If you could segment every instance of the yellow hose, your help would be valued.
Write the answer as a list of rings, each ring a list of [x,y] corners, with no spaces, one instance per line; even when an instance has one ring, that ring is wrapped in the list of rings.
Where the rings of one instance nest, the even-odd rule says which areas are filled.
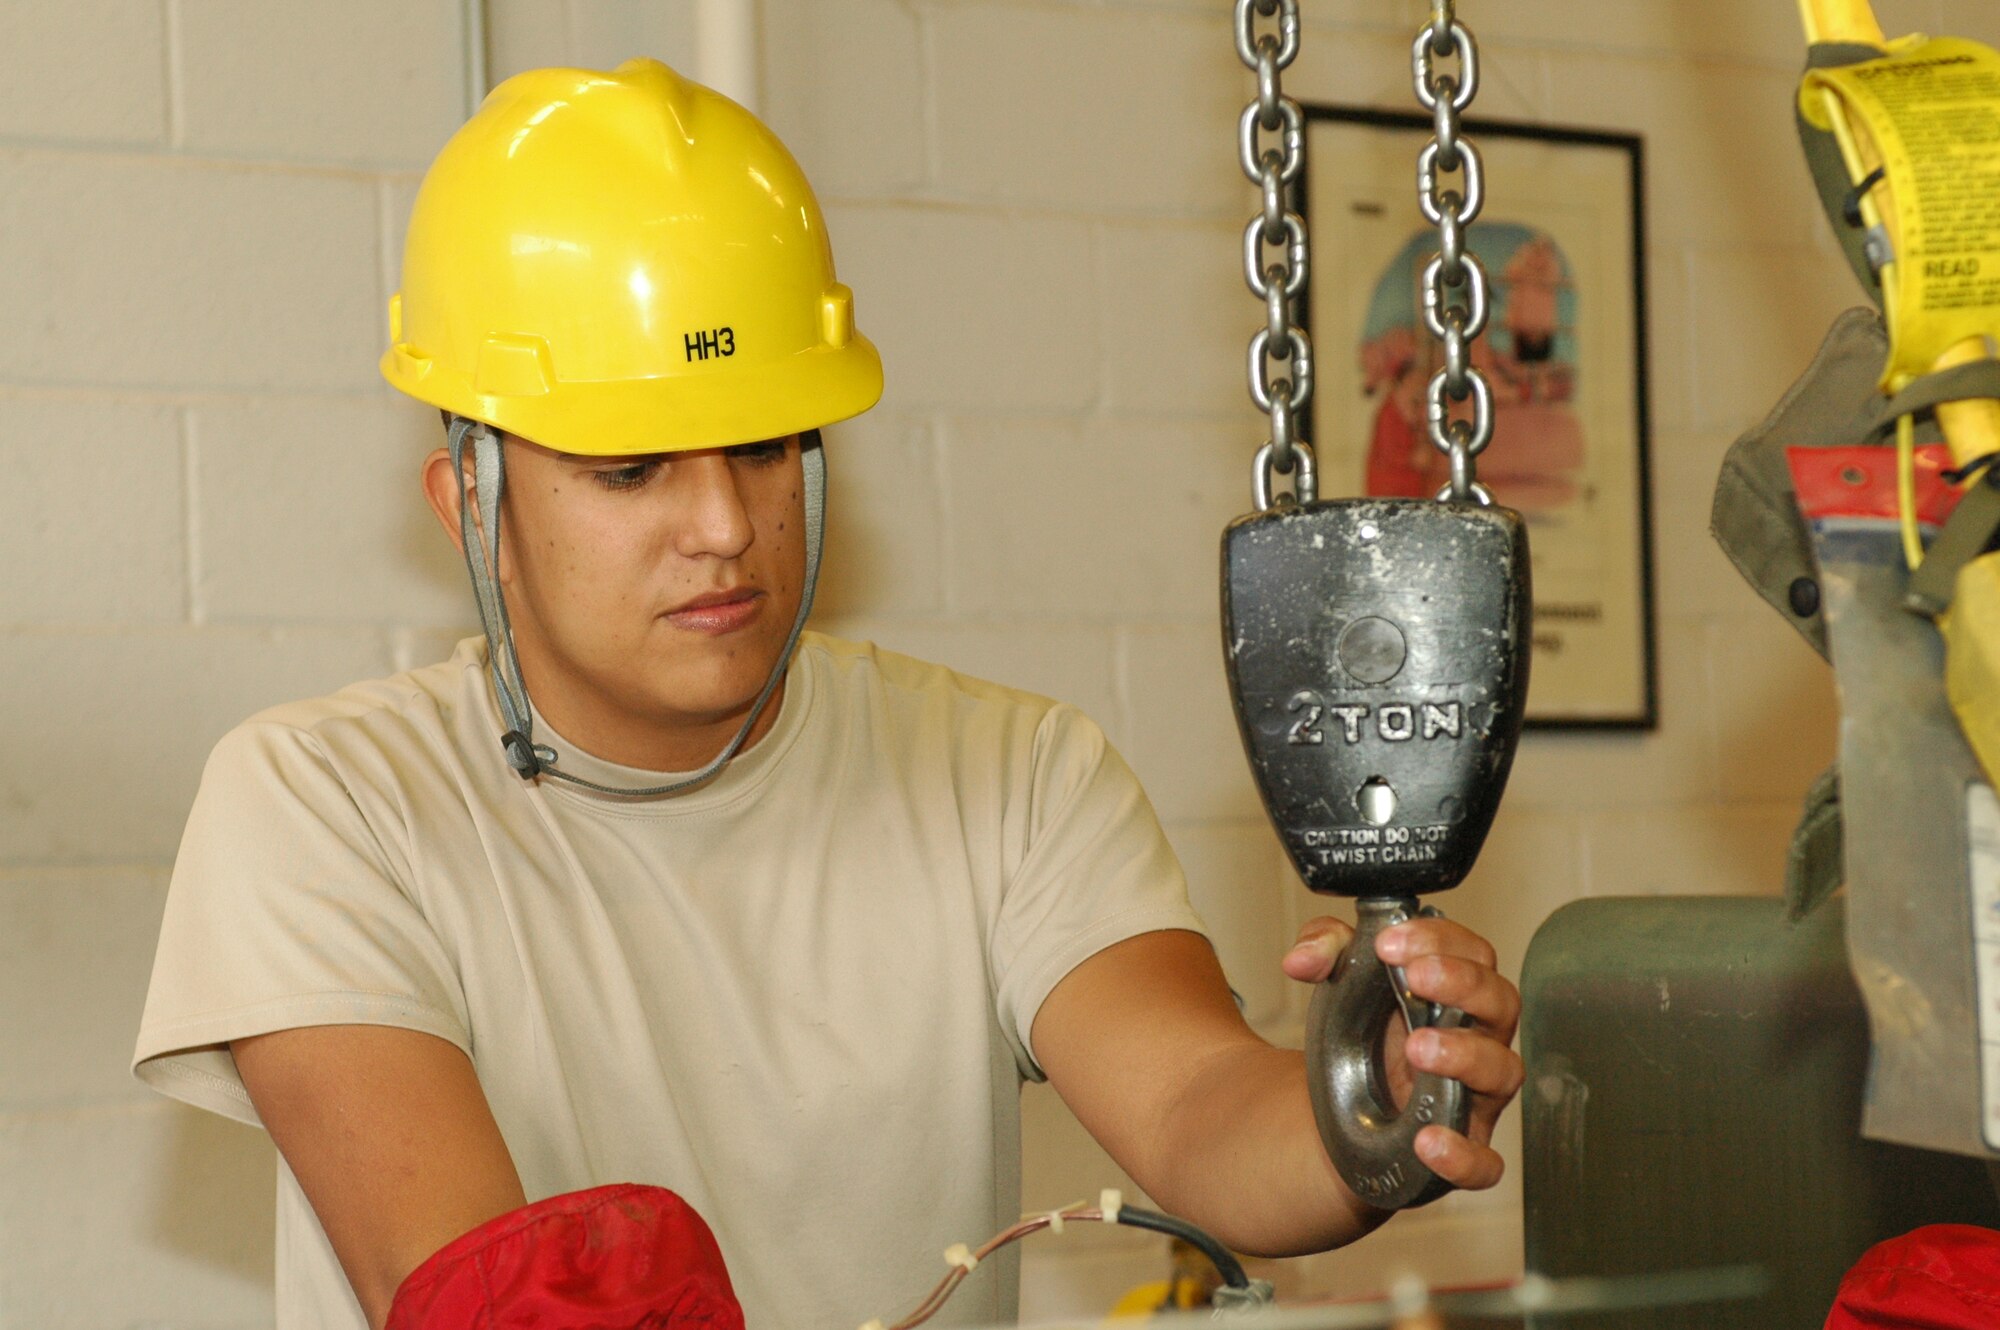
[[[1913,571],[1921,564],[1924,554],[1920,531],[1916,497],[1914,424],[1913,417],[1906,414],[1897,419],[1897,482],[1898,508],[1903,549],[1907,567]]]
[[[1801,18],[1809,44],[1834,43],[1856,43],[1885,46],[1886,39],[1868,0],[1800,0]]]

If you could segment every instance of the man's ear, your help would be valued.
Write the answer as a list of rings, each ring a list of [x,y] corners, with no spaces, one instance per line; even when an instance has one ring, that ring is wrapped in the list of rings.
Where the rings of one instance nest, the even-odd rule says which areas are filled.
[[[427,503],[463,558],[464,543],[460,520],[459,491],[448,450],[440,448],[427,455],[422,466],[421,481]],[[478,523],[477,489],[473,474],[473,459],[469,450],[465,456],[465,492],[470,503],[473,521]],[[512,584],[514,552],[503,543],[499,556],[498,581],[504,586]],[[503,445],[508,436],[502,434]]]
[[[458,488],[449,451],[440,447],[425,458],[421,470],[421,483],[427,503],[450,539],[463,555],[464,549],[463,534],[461,530]],[[473,492],[468,476],[467,493]]]

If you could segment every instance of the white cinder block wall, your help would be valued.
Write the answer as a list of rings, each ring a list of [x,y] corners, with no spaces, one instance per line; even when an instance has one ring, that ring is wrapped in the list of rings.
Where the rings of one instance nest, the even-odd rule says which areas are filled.
[[[146,1324],[219,1330],[269,1325],[271,1154],[261,1135],[150,1098],[125,1075],[168,866],[206,749],[256,707],[436,657],[469,620],[458,568],[416,496],[416,463],[438,429],[375,377],[404,218],[423,165],[464,113],[466,35],[459,0],[19,0],[0,7],[0,674],[7,761],[0,795],[0,1326],[65,1330]],[[1261,434],[1242,396],[1240,350],[1259,313],[1237,278],[1239,228],[1251,205],[1231,139],[1249,79],[1231,53],[1227,0],[762,0],[765,111],[817,181],[861,322],[886,353],[890,387],[878,411],[833,433],[836,517],[823,625],[1078,702],[1103,721],[1147,782],[1254,1018],[1277,1036],[1294,1030],[1302,1006],[1273,968],[1296,923],[1316,908],[1282,864],[1242,771],[1216,651],[1215,539],[1247,502],[1248,453]],[[1854,291],[1814,212],[1787,110],[1800,50],[1791,0],[1465,0],[1487,60],[1479,112],[1646,135],[1662,728],[1653,736],[1530,736],[1481,870],[1446,906],[1492,935],[1511,968],[1545,913],[1580,894],[1774,890],[1798,792],[1832,754],[1832,694],[1823,668],[1739,583],[1705,538],[1707,495],[1723,447],[1773,402]],[[1445,1282],[1503,1277],[1519,1268],[1518,1192],[1511,1185],[1403,1218],[1356,1249],[1276,1271],[1291,1287],[1362,1293],[1406,1267]],[[649,53],[686,65],[696,49],[688,0],[488,0],[491,73]],[[1416,0],[1306,0],[1306,51],[1287,84],[1312,98],[1403,107]],[[1093,1309],[1162,1263],[1153,1243],[1098,1232],[1043,1240],[1028,1254],[1026,1310]],[[1051,1095],[1029,1095],[1028,1205],[1055,1206],[1118,1178]],[[2000,39],[2000,18],[1976,0],[1885,3],[1887,25]]]

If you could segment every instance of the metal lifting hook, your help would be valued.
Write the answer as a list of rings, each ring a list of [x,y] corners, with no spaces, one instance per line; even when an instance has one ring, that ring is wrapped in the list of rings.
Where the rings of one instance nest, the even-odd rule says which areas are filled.
[[[1328,980],[1318,986],[1310,1005],[1305,1047],[1309,1092],[1321,1137],[1341,1175],[1366,1203],[1389,1210],[1425,1205],[1453,1188],[1419,1161],[1414,1148],[1416,1133],[1432,1122],[1462,1133],[1469,1123],[1471,1098],[1462,1083],[1430,1073],[1417,1073],[1405,1106],[1396,1109],[1387,1091],[1381,1050],[1389,1021],[1400,1010],[1410,1028],[1466,1029],[1472,1022],[1463,1012],[1413,998],[1400,968],[1385,965],[1375,954],[1376,937],[1383,931],[1415,917],[1440,917],[1440,912],[1409,897],[1364,897],[1357,900],[1357,930]]]

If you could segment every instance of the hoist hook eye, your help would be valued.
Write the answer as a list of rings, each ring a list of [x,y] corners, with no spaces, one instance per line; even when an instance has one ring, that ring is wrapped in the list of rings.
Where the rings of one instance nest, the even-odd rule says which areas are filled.
[[[1463,1133],[1469,1121],[1471,1096],[1460,1082],[1430,1073],[1416,1073],[1406,1104],[1398,1110],[1387,1092],[1382,1049],[1390,1020],[1401,1012],[1411,1030],[1468,1028],[1472,1020],[1456,1008],[1441,1008],[1410,995],[1399,968],[1384,965],[1375,953],[1376,938],[1384,930],[1417,917],[1439,914],[1411,897],[1359,898],[1356,932],[1328,979],[1317,987],[1309,1009],[1305,1048],[1309,1092],[1323,1144],[1345,1182],[1364,1202],[1384,1210],[1424,1206],[1453,1189],[1418,1159],[1413,1142],[1424,1126],[1436,1123]]]

